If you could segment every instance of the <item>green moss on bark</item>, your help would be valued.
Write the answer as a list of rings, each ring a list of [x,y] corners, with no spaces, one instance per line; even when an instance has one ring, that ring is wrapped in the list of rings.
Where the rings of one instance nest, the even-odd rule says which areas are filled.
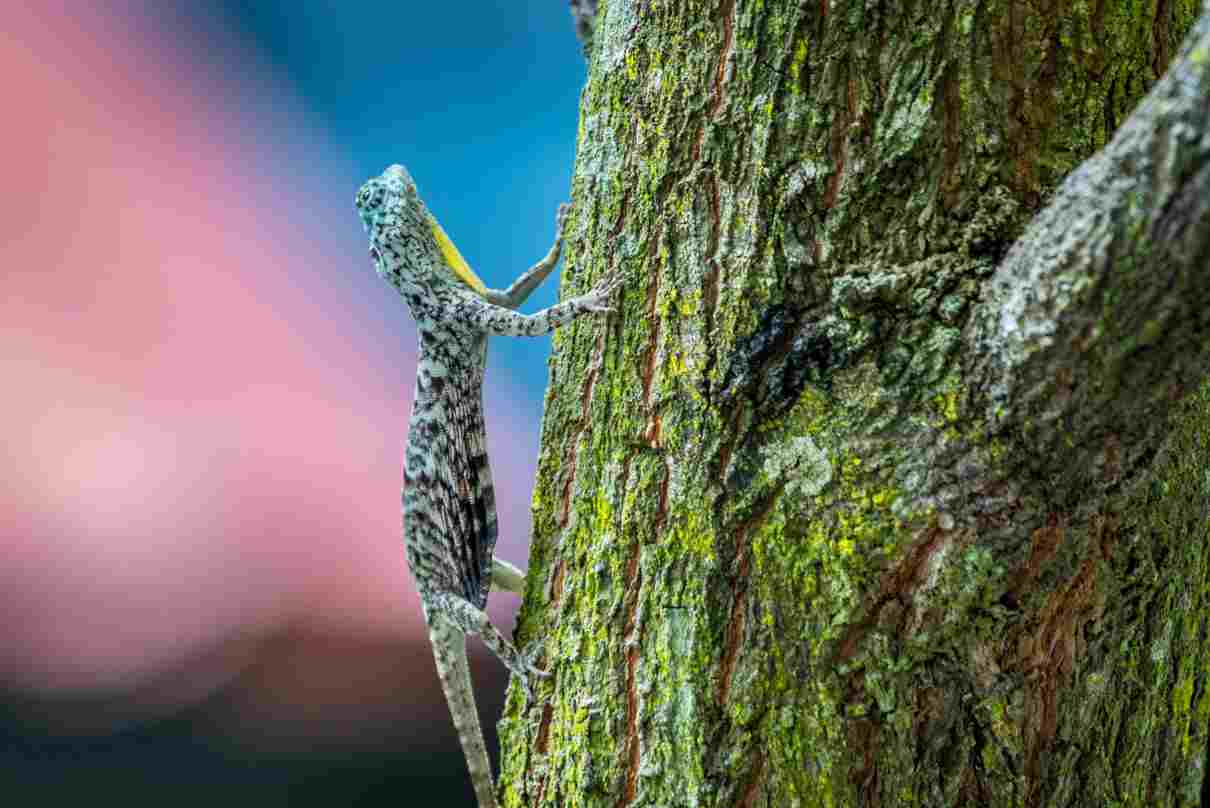
[[[540,642],[551,678],[537,683],[531,705],[513,687],[502,724],[502,792],[505,806],[892,805],[1196,805],[1210,715],[1206,654],[1210,387],[1191,399],[1153,481],[1090,516],[1062,515],[1016,542],[987,543],[977,530],[918,503],[918,444],[980,447],[994,468],[1004,448],[964,418],[960,331],[985,278],[1060,176],[1099,146],[1155,75],[1153,66],[1192,18],[1193,2],[1171,3],[1172,25],[1156,34],[1152,4],[858,3],[821,4],[610,0],[599,11],[594,59],[584,95],[562,292],[579,293],[609,270],[628,275],[618,312],[605,323],[582,321],[556,334],[533,508],[534,538],[518,642]]]

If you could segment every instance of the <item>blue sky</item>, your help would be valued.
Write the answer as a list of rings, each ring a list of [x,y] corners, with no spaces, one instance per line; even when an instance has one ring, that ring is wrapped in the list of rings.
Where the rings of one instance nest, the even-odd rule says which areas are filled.
[[[586,68],[565,3],[558,0],[458,3],[375,2],[353,4],[322,0],[244,3],[229,1],[205,5],[205,16],[193,18],[216,41],[231,36],[260,57],[262,70],[300,101],[332,152],[315,157],[350,164],[361,177],[370,177],[396,161],[408,166],[425,199],[473,267],[490,286],[503,286],[544,254],[552,239],[554,210],[568,196],[575,149],[579,96]],[[522,400],[540,406],[545,384],[549,337],[537,345],[519,340],[493,340],[489,379],[500,384],[504,372]],[[529,300],[527,312],[556,302],[558,281],[553,277]],[[361,233],[351,206],[348,221],[331,223]],[[333,194],[351,199],[354,188],[333,187]],[[349,262],[365,263],[359,250]]]

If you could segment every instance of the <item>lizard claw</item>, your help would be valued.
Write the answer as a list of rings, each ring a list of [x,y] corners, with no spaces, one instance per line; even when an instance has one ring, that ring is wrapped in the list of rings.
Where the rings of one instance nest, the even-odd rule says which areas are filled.
[[[556,236],[561,237],[565,225],[571,209],[571,204],[566,202],[560,204],[557,210],[556,219]]]
[[[609,303],[608,299],[616,289],[620,286],[623,279],[621,273],[614,272],[598,281],[597,285],[585,297],[585,307],[590,311],[598,313],[607,313],[613,311],[614,307]]]
[[[542,641],[534,641],[520,655],[522,664],[526,672],[541,678],[546,678],[550,676],[550,672],[540,669],[536,665],[536,661],[544,649]]]
[[[537,667],[534,661],[544,648],[541,642],[534,642],[529,648],[518,655],[518,665],[510,671],[518,678],[522,688],[526,695],[527,703],[534,700],[532,690],[530,686],[530,676],[542,679],[551,677],[551,673]]]

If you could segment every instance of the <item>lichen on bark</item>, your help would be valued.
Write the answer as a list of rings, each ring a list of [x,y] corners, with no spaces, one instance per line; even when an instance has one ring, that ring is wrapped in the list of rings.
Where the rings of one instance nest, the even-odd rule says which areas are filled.
[[[535,495],[530,572],[517,641],[540,642],[551,678],[538,683],[532,704],[514,687],[501,726],[504,805],[1196,805],[1206,756],[1210,662],[1205,647],[1210,529],[1210,387],[1202,386],[1208,358],[1189,340],[1205,323],[1192,305],[1164,307],[1131,346],[1129,290],[1154,292],[1154,285],[1107,283],[1101,330],[1073,336],[1051,364],[1028,365],[1033,341],[1017,350],[987,336],[1006,282],[1040,306],[1072,302],[1079,317],[1090,309],[1061,272],[1030,288],[1012,268],[1023,254],[1049,255],[1025,225],[1068,200],[1057,183],[1110,139],[1166,66],[1197,10],[1188,0],[1109,3],[716,2],[610,1],[599,5],[589,79],[583,92],[563,294],[580,293],[606,271],[627,274],[617,313],[604,324],[579,323],[556,334]],[[1164,257],[1185,296],[1206,291],[1196,261],[1209,262],[1204,184],[1210,147],[1178,90],[1210,95],[1196,44],[1180,57],[1190,69],[1150,120],[1159,122],[1140,189],[1168,187],[1168,196],[1142,196],[1132,226],[1109,230],[1118,246],[1157,244],[1157,249],[1087,254],[1131,256],[1139,273],[1155,273],[1164,232],[1185,251]],[[1067,404],[1105,399],[1104,383],[1140,377],[1154,386],[1136,395],[1148,429],[1102,428],[1080,411],[1079,447],[1064,447]],[[1058,380],[1013,386],[1015,370],[1034,381],[1050,366]],[[1060,460],[1067,450],[1091,465],[1072,474]]]

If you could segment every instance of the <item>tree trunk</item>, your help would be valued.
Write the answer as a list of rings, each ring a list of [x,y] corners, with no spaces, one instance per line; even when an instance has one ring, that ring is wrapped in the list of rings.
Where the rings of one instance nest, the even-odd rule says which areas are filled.
[[[534,703],[513,686],[502,724],[502,796],[506,806],[1199,805],[1210,721],[1210,384],[1210,20],[1197,23],[1191,0],[1095,2],[784,0],[611,0],[600,4],[583,101],[563,295],[581,292],[606,271],[627,273],[616,315],[563,328],[557,336],[543,426],[529,579],[517,640],[542,646]]]

